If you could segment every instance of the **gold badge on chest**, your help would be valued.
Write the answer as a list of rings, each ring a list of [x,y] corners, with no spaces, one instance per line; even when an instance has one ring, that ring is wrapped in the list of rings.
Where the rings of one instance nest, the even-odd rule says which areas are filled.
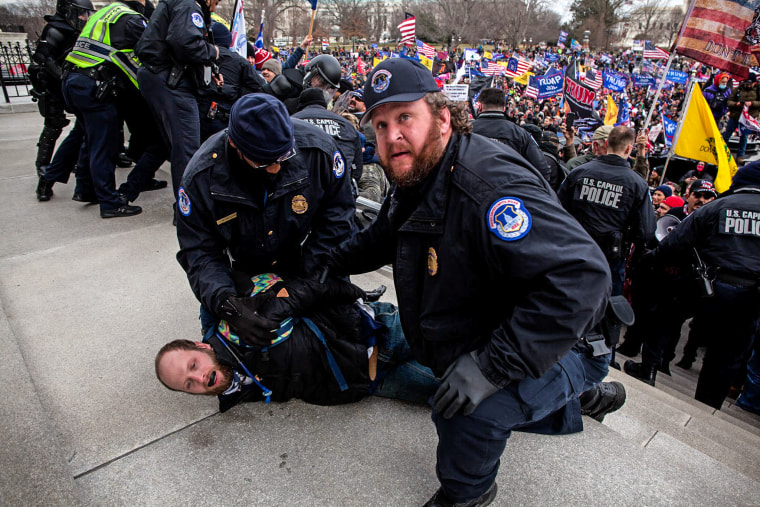
[[[438,259],[436,250],[431,246],[428,251],[427,264],[428,274],[431,276],[435,276],[438,271]]]
[[[308,209],[308,203],[306,199],[303,195],[297,195],[292,198],[291,206],[293,211],[297,214],[301,214],[305,213]]]

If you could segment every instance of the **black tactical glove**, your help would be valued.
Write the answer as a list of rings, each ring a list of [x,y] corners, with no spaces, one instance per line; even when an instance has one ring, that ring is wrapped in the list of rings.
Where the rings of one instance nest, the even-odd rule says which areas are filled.
[[[459,356],[449,367],[444,374],[440,385],[433,398],[433,405],[434,411],[446,419],[451,419],[461,408],[463,415],[467,416],[474,412],[481,402],[499,390],[499,388],[493,384],[484,376],[479,367],[476,358],[475,351]]]
[[[274,320],[264,317],[257,312],[258,307],[265,301],[264,296],[268,299],[274,299],[274,294],[265,293],[261,294],[262,298],[256,297],[242,297],[230,296],[222,303],[219,309],[220,316],[226,319],[232,331],[246,344],[254,347],[261,348],[271,345],[271,341],[276,338],[276,332],[280,324],[280,320]]]
[[[260,303],[257,310],[260,315],[272,321],[279,322],[289,317],[306,315],[318,308],[351,303],[357,299],[365,297],[364,291],[358,287],[344,280],[331,278],[322,283],[317,281],[304,279],[294,279],[290,281],[279,282],[270,288],[267,292],[273,295]]]

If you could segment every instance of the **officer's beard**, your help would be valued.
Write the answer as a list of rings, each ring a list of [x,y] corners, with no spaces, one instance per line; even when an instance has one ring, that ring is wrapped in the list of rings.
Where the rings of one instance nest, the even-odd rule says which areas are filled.
[[[389,156],[394,150],[390,148],[388,154],[380,155],[380,163],[383,168],[388,179],[403,188],[415,187],[424,181],[427,177],[436,167],[444,155],[445,146],[441,135],[439,121],[434,121],[427,134],[427,138],[420,153],[413,152],[411,146],[403,147],[410,153],[413,158],[411,168],[406,171],[397,171],[393,166],[393,162]]]

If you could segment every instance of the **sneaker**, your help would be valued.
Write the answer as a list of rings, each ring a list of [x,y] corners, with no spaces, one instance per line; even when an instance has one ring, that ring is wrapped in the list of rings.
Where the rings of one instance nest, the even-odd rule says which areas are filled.
[[[137,215],[142,212],[142,208],[138,206],[134,206],[125,204],[120,207],[112,209],[103,210],[99,211],[102,218],[108,218],[125,217]]]
[[[626,392],[622,383],[618,382],[601,382],[581,396],[582,405],[581,410],[582,415],[586,415],[602,423],[605,416],[619,409],[624,405],[626,398]],[[586,398],[584,402],[583,398]]]
[[[439,488],[436,492],[422,507],[477,507],[490,505],[494,499],[497,493],[497,486],[495,482],[483,495],[469,501],[456,503],[451,501],[446,495],[442,488]]]

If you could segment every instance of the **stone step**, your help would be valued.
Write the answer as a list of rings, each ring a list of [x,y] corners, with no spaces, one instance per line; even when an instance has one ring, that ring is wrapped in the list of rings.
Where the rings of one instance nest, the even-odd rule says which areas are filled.
[[[626,386],[628,398],[624,407],[617,412],[609,415],[604,423],[624,436],[643,445],[659,432],[663,432],[689,446],[751,477],[760,476],[760,438],[728,421],[717,418],[712,415],[632,378],[617,378],[613,373],[610,377],[622,382]]]

